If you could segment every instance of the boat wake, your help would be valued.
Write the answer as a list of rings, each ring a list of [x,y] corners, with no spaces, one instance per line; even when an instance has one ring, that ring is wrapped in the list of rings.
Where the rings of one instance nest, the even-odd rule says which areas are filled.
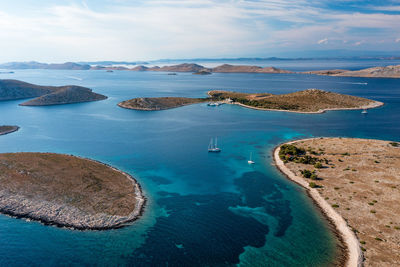
[[[66,78],[68,78],[81,81],[84,79],[78,77],[72,76],[66,76]]]
[[[353,84],[364,85],[368,85],[368,83],[364,82],[339,82],[337,83],[348,84]]]

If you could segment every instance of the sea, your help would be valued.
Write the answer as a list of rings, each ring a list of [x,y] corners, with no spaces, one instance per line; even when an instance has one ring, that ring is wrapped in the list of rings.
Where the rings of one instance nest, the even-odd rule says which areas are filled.
[[[147,201],[142,217],[129,226],[119,229],[103,231],[80,231],[43,225],[37,222],[0,215],[0,266],[270,266],[328,266],[336,264],[341,252],[339,242],[331,226],[301,187],[287,180],[273,165],[272,150],[281,143],[301,138],[334,136],[378,139],[400,141],[400,79],[336,77],[298,74],[264,74],[214,73],[210,75],[193,75],[189,73],[170,74],[159,72],[147,72],[84,70],[16,70],[12,73],[1,73],[0,79],[15,79],[42,85],[78,85],[88,87],[97,92],[108,96],[108,100],[86,103],[38,107],[18,106],[25,100],[0,101],[0,125],[19,125],[20,131],[0,137],[0,153],[29,151],[63,153],[100,160],[133,175],[141,185]],[[116,106],[121,101],[137,97],[177,96],[186,97],[204,97],[209,90],[227,90],[245,92],[264,92],[283,94],[310,88],[315,88],[382,101],[385,105],[362,115],[360,110],[332,111],[321,114],[302,114],[248,109],[234,105],[210,107],[203,103],[162,111],[139,111],[124,109]],[[332,68],[355,68],[400,64],[396,61],[356,60],[349,59],[332,61],[276,61],[258,65],[270,65],[295,71]],[[207,148],[211,138],[217,138],[221,153],[208,153]],[[254,165],[246,163],[251,155]]]

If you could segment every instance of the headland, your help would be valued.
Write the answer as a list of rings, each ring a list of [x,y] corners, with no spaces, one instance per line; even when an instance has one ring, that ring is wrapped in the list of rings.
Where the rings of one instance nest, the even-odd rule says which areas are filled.
[[[287,143],[276,148],[274,156],[277,167],[290,179],[303,186],[328,218],[334,223],[348,250],[347,266],[396,266],[400,264],[400,257],[397,253],[400,249],[400,208],[397,204],[400,200],[400,143],[387,141],[349,138],[316,138],[295,141]]]

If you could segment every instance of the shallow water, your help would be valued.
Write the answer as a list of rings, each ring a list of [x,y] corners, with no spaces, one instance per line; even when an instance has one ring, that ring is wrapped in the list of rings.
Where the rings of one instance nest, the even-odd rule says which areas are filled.
[[[341,136],[400,140],[400,81],[393,79],[346,78],[289,74],[217,74],[202,76],[188,74],[168,75],[161,73],[116,71],[112,73],[101,71],[62,71],[26,70],[0,76],[39,84],[58,85],[73,84],[86,86],[110,97],[104,101],[48,107],[18,107],[19,101],[0,102],[0,124],[20,125],[18,132],[0,137],[0,152],[43,151],[73,154],[106,162],[135,176],[142,186],[148,201],[143,217],[131,226],[117,230],[84,232],[45,226],[35,222],[29,222],[0,215],[0,265],[83,265],[184,266],[222,266],[239,264],[245,266],[316,266],[332,264],[337,253],[336,240],[327,223],[300,187],[286,180],[272,165],[272,150],[279,143],[298,138],[317,136]],[[202,97],[210,89],[238,90],[248,92],[286,93],[307,88],[317,88],[376,99],[387,104],[364,115],[357,111],[334,111],[316,115],[260,111],[228,105],[215,108],[200,104],[158,112],[147,112],[122,109],[115,105],[120,101],[141,96],[177,96]],[[209,155],[206,150],[211,137],[217,137],[223,152]],[[251,152],[256,165],[248,166],[247,161]]]

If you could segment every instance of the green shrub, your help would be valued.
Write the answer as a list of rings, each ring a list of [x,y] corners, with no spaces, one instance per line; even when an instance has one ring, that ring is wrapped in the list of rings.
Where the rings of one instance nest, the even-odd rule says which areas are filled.
[[[289,144],[285,144],[280,147],[279,155],[281,159],[286,159],[290,161],[294,159],[294,158],[305,154],[305,150],[297,147],[293,145]]]
[[[316,162],[314,165],[314,167],[319,169],[323,167],[322,163],[320,162]]]
[[[399,145],[399,143],[395,142],[390,142],[389,144],[393,146],[394,147],[398,147]]]
[[[334,208],[338,208],[340,206],[337,204],[332,204],[333,209]]]
[[[310,182],[309,185],[311,188],[320,188],[321,186],[313,182]]]
[[[300,171],[302,174],[304,178],[310,178],[313,173],[309,170],[305,169]]]

